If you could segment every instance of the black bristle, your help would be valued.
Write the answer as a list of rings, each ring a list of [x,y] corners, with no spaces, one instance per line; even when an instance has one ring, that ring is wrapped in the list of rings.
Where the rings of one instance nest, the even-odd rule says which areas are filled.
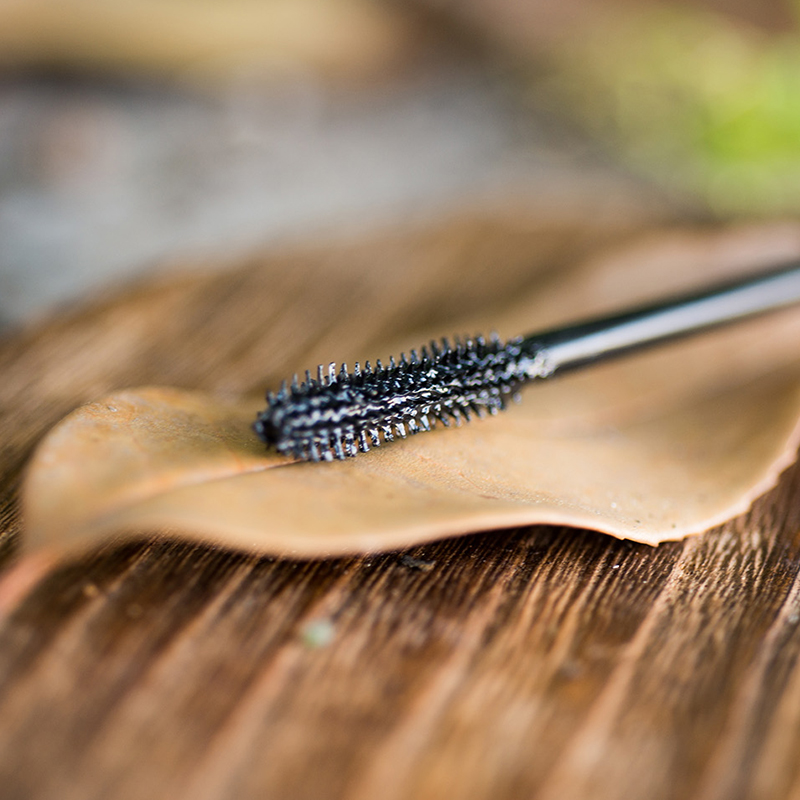
[[[334,435],[334,451],[336,458],[340,460],[344,460],[345,456],[341,436],[341,432],[339,429]]]
[[[374,370],[367,361],[362,368],[357,362],[351,375],[343,363],[337,374],[335,362],[325,370],[320,364],[315,381],[306,370],[306,381],[300,385],[294,377],[289,390],[284,383],[279,392],[268,394],[268,408],[259,414],[254,427],[259,437],[282,453],[301,459],[314,461],[344,459],[394,440],[432,429],[438,419],[446,427],[468,421],[474,415],[496,414],[505,407],[507,399],[517,399],[520,386],[537,375],[531,366],[536,355],[524,351],[518,339],[503,345],[493,334],[489,342],[481,336],[446,338],[400,356],[399,361],[391,357],[386,368],[377,360]]]

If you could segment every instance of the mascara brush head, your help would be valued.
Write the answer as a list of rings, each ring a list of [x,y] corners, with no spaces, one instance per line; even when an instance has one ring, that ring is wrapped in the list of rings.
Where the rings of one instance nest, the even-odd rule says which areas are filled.
[[[267,394],[267,408],[257,416],[254,429],[260,438],[283,454],[311,461],[342,459],[409,435],[431,430],[437,423],[458,425],[476,415],[495,414],[506,407],[509,397],[515,398],[522,383],[536,375],[536,358],[525,351],[522,338],[503,343],[496,335],[487,340],[478,335],[474,338],[435,341],[385,366],[378,360],[374,368],[367,361],[362,369],[357,363],[351,373],[343,363],[338,371],[332,362],[326,371],[321,365],[314,380],[307,371],[305,382],[299,383],[296,376],[291,385],[283,384],[278,392]]]

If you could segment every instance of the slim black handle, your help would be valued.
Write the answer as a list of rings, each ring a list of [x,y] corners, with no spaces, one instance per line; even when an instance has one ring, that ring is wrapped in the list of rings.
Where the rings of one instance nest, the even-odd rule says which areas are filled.
[[[527,335],[522,342],[522,349],[536,359],[537,375],[550,374],[605,359],[786,306],[800,301],[800,260],[757,276],[716,286],[700,293],[677,296],[666,301],[644,306],[610,317],[599,318],[571,326]]]

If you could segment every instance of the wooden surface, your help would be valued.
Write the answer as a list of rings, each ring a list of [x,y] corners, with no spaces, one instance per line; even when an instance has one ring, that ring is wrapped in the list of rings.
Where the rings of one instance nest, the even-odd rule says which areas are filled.
[[[0,430],[1,438],[0,517],[4,532],[0,609],[0,795],[4,798],[209,798],[547,798],[723,799],[800,797],[800,470],[793,467],[747,516],[687,542],[650,548],[587,532],[543,527],[484,533],[396,553],[323,561],[258,558],[209,546],[187,545],[154,532],[56,567],[17,553],[24,530],[15,497],[26,458],[41,435],[74,406],[115,388],[151,382],[238,394],[262,388],[299,354],[318,355],[305,330],[336,331],[345,301],[373,333],[455,319],[463,311],[516,295],[534,269],[550,269],[630,235],[635,225],[611,220],[534,222],[523,218],[494,222],[467,220],[419,235],[397,234],[366,244],[258,259],[221,273],[160,278],[7,338],[0,346]],[[401,296],[394,315],[371,313],[388,287]]]

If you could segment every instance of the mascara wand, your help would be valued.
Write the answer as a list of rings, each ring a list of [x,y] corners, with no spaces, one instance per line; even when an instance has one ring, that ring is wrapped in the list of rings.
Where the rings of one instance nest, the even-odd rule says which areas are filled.
[[[351,374],[344,363],[338,373],[333,362],[326,372],[320,364],[315,380],[307,370],[305,382],[299,383],[296,374],[290,387],[284,382],[278,392],[267,394],[267,408],[258,415],[253,429],[262,440],[283,454],[310,461],[343,459],[401,437],[432,429],[437,421],[447,426],[504,410],[510,398],[519,401],[519,389],[526,383],[786,306],[800,301],[800,261],[773,270],[692,294],[554,330],[526,335],[503,342],[494,334],[488,340],[483,337],[435,341],[383,366],[379,359],[374,368],[367,361],[362,369],[357,362]]]

